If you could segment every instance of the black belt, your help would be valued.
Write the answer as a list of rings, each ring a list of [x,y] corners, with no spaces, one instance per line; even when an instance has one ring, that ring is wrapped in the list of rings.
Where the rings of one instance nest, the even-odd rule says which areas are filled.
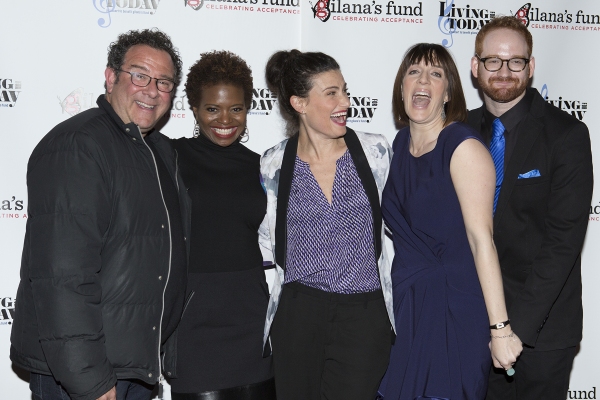
[[[220,390],[197,393],[171,393],[172,400],[276,400],[274,378],[262,382]]]

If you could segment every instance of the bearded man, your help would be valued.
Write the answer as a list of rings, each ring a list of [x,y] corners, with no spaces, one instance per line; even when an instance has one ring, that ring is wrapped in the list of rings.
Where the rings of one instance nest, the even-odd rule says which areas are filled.
[[[494,237],[501,266],[509,320],[492,327],[491,340],[522,340],[524,350],[514,366],[513,375],[491,368],[487,400],[565,399],[569,386],[569,376],[582,334],[583,313],[582,308],[581,253],[587,226],[593,186],[593,172],[589,133],[586,125],[570,115],[548,104],[536,90],[527,86],[535,71],[535,60],[532,56],[532,37],[526,26],[513,16],[494,18],[478,32],[475,44],[475,55],[471,61],[472,74],[477,80],[484,96],[484,106],[469,112],[468,123],[482,134],[490,149],[496,168],[496,198],[494,204]],[[509,324],[516,335],[503,334],[503,327]]]

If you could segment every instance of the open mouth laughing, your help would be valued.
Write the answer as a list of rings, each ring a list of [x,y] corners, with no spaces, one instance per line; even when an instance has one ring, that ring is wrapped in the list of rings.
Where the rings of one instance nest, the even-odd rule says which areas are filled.
[[[347,114],[347,110],[345,110],[332,114],[331,117],[332,121],[337,124],[340,125],[345,126],[346,124]]]
[[[431,95],[426,91],[417,91],[413,96],[413,105],[416,107],[427,107],[431,101]]]

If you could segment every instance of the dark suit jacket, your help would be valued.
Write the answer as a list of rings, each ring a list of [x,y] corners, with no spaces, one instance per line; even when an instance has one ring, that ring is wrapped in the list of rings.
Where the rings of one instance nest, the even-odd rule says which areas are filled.
[[[518,127],[519,133],[512,155],[505,167],[505,173],[494,219],[494,238],[501,266],[508,312],[512,328],[525,344],[539,350],[553,350],[577,345],[581,341],[583,324],[581,273],[581,251],[587,227],[593,187],[593,171],[589,133],[586,125],[570,115],[545,102],[535,89],[527,89],[535,91],[529,112]],[[484,108],[469,111],[468,122],[476,131],[481,131]],[[535,169],[539,170],[541,176],[518,180],[518,175]]]

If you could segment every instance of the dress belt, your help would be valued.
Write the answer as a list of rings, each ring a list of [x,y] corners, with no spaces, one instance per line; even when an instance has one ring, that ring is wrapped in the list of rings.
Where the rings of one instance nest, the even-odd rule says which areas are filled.
[[[196,393],[171,393],[172,400],[276,400],[274,378],[262,382],[241,386],[219,390]]]

